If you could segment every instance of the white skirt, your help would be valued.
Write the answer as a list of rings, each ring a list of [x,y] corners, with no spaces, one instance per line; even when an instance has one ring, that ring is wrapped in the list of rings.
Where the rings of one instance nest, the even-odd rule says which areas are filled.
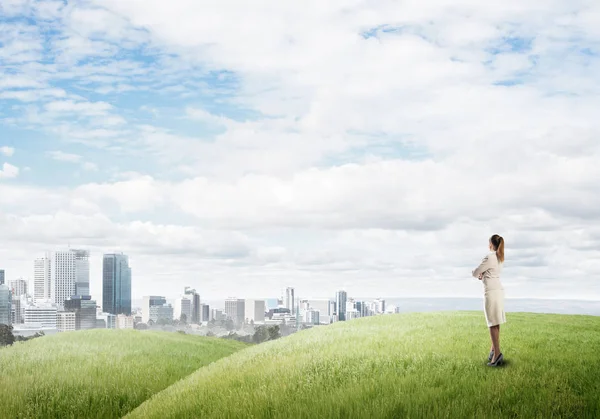
[[[484,309],[487,325],[489,327],[498,325],[506,323],[506,319],[504,309],[504,290],[493,290],[485,292],[484,297]]]

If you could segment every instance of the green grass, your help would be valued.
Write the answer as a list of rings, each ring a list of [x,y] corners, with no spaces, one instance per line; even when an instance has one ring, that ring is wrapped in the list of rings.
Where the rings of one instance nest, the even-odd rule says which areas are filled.
[[[498,370],[486,367],[489,341],[482,313],[454,312],[382,316],[356,320],[301,332],[287,338],[247,348],[198,371],[148,400],[130,414],[129,418],[399,418],[405,417],[470,418],[570,418],[600,417],[600,317],[508,313],[508,324],[501,329],[502,348],[508,364]]]
[[[6,348],[0,349],[0,418],[115,418],[123,416],[154,394],[164,389],[203,366],[229,355],[247,346],[238,342],[171,333],[127,330],[93,330],[59,334],[35,339]]]

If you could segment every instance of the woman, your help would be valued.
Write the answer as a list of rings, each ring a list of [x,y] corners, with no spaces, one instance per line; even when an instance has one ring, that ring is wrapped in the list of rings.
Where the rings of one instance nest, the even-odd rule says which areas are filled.
[[[500,350],[499,338],[500,328],[500,324],[506,323],[504,308],[504,290],[500,281],[500,274],[504,260],[504,239],[500,236],[496,234],[489,239],[489,248],[491,253],[484,257],[481,263],[472,273],[473,276],[483,281],[484,289],[484,304],[486,321],[490,331],[492,345],[488,360],[488,366],[495,367],[504,363],[504,357]]]

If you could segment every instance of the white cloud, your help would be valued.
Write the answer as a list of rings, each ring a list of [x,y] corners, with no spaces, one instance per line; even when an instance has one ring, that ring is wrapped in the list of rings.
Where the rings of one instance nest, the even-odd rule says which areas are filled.
[[[90,172],[99,171],[98,165],[92,162],[87,162],[83,160],[83,156],[77,154],[67,153],[60,151],[51,151],[47,153],[52,159],[60,162],[73,163],[80,164],[80,167],[85,171]]]
[[[53,112],[70,113],[77,113],[85,115],[104,115],[113,108],[111,105],[105,102],[77,102],[70,100],[66,100],[64,101],[54,101],[46,104],[45,106],[46,110]]]
[[[82,156],[75,154],[66,153],[61,151],[51,151],[47,154],[53,159],[59,161],[73,163],[77,163],[81,162],[82,158]]]
[[[0,180],[3,179],[9,179],[16,178],[19,174],[19,168],[8,163],[4,163],[1,170],[0,171]]]
[[[3,146],[1,147],[0,148],[0,154],[5,155],[3,156],[9,157],[13,156],[15,152],[15,149],[12,147],[7,146]]]

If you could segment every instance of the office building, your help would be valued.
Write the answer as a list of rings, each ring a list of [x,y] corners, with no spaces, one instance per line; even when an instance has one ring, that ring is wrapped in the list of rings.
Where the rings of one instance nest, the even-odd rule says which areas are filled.
[[[183,320],[187,323],[192,323],[192,300],[186,296],[182,296],[175,300],[175,305],[174,316],[175,320]]]
[[[265,300],[245,300],[245,321],[248,323],[252,322],[260,324],[260,323],[264,323],[265,319]]]
[[[34,297],[36,302],[50,300],[60,308],[63,308],[65,301],[76,295],[82,295],[77,292],[85,292],[89,294],[89,254],[88,250],[72,249],[65,251],[47,252],[45,256],[34,261]]]
[[[320,314],[319,310],[310,308],[305,312],[304,321],[307,324],[317,325],[320,324]]]
[[[57,313],[57,331],[59,332],[76,331],[76,314],[73,312],[66,312],[62,311]]]
[[[203,322],[208,322],[210,319],[210,308],[208,304],[201,304],[201,316],[200,321]]]
[[[11,320],[13,325],[17,325],[22,323],[24,319],[23,320],[23,316],[22,303],[21,296],[15,296],[13,293],[12,299],[11,316]]]
[[[288,287],[287,289],[286,287],[285,298],[285,308],[289,309],[292,315],[296,313],[295,300],[295,292],[294,288],[290,287]]]
[[[78,250],[62,251],[52,252],[50,256],[51,264],[51,301],[60,308],[63,308],[66,300],[68,300],[75,295],[77,290],[76,285],[78,279],[88,277],[89,283],[89,264],[82,263],[81,258],[86,256],[87,252]],[[78,269],[86,269],[87,266],[88,272],[78,272]]]
[[[159,320],[168,321],[172,321],[173,319],[174,311],[172,306],[166,302],[166,297],[158,296],[143,296],[142,316],[142,320],[145,324],[151,322],[156,324]]]
[[[386,304],[385,300],[381,299],[376,299],[373,303],[373,311],[377,314],[385,314],[386,310]]]
[[[89,251],[85,250],[78,249],[74,249],[70,251],[75,254],[75,270],[76,274],[75,281],[75,295],[80,296],[90,296],[90,274],[89,255]]]
[[[129,267],[128,256],[121,254],[105,254],[103,257],[103,284],[102,307],[104,312],[110,313],[116,315],[120,314],[131,315],[131,287],[132,281],[131,268]]]
[[[34,300],[36,303],[49,301],[51,298],[51,260],[48,252],[44,257],[36,259],[34,262]]]
[[[212,309],[211,311],[210,320],[209,318],[210,321],[214,320],[217,321],[217,322],[226,320],[227,318],[226,314],[222,311],[224,310],[216,309]]]
[[[0,324],[8,325],[12,325],[12,294],[8,286],[4,285],[0,285]]]
[[[225,313],[228,318],[233,320],[234,324],[239,325],[244,325],[245,315],[245,300],[236,298],[229,298],[225,300]]]
[[[31,327],[35,327],[41,330],[47,329],[48,330],[56,330],[57,326],[57,313],[58,311],[56,305],[49,303],[40,302],[35,306],[29,306],[25,308],[25,325]]]
[[[312,299],[308,301],[309,309],[315,310],[319,312],[319,318],[320,324],[331,324],[331,317],[335,311],[332,311],[332,307],[335,307],[329,299]]]
[[[134,317],[132,316],[127,316],[123,314],[120,314],[116,316],[116,328],[119,329],[133,329],[134,327]]]
[[[0,285],[5,285],[5,270],[1,269],[0,270]]]
[[[102,312],[97,314],[95,320],[96,328],[102,328],[113,329],[117,328],[117,316],[111,313]]]
[[[96,328],[96,300],[91,300],[91,296],[74,296],[64,302],[64,311],[74,312],[76,316],[76,330],[87,330]]]
[[[338,321],[345,321],[346,319],[346,311],[347,299],[347,295],[346,291],[341,290],[336,293],[336,316]]]
[[[19,278],[19,279],[8,281],[8,287],[11,289],[13,297],[19,297],[23,295],[27,295],[28,289],[28,285],[27,281],[22,279],[23,278]]]
[[[184,291],[184,295],[191,299],[191,307],[192,313],[190,318],[188,318],[188,323],[193,324],[200,324],[202,320],[201,318],[202,316],[201,309],[202,311],[200,296],[196,291],[196,290],[189,287],[185,287]]]

